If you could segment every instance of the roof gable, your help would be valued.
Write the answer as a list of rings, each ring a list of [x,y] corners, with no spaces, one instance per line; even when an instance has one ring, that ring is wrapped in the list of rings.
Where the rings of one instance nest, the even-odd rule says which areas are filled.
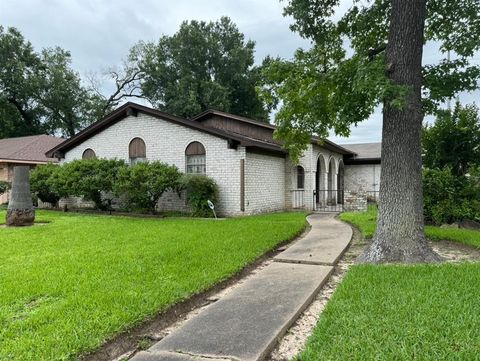
[[[117,109],[102,119],[94,123],[74,136],[48,151],[46,156],[53,157],[63,157],[63,153],[74,147],[95,134],[103,130],[130,115],[136,116],[140,112],[160,119],[178,124],[228,140],[230,146],[234,147],[238,145],[242,145],[248,148],[258,148],[280,154],[287,154],[279,145],[272,144],[255,139],[250,139],[239,134],[235,134],[218,129],[205,126],[199,122],[175,116],[144,106],[132,102],[128,102]]]
[[[191,119],[211,127],[216,127],[230,131],[238,132],[244,136],[255,137],[263,141],[266,141],[274,144],[281,145],[281,143],[273,138],[273,134],[277,127],[274,125],[269,123],[243,117],[216,110],[211,109],[203,112]],[[314,144],[319,145],[329,150],[345,155],[353,156],[355,153],[350,150],[338,145],[331,141],[312,136],[311,143]],[[225,120],[223,123],[213,121],[211,120],[217,118],[221,118]],[[232,122],[244,125],[244,127],[232,126]]]

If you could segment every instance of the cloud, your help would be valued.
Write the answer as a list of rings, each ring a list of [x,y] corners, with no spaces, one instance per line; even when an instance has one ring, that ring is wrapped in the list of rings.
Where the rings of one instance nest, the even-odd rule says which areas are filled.
[[[124,0],[109,1],[104,0],[3,0],[0,3],[0,24],[7,27],[13,26],[18,28],[37,50],[46,47],[59,46],[70,51],[72,55],[74,68],[84,75],[91,72],[100,72],[109,67],[120,64],[122,58],[126,57],[130,47],[140,40],[148,41],[157,39],[163,34],[174,34],[183,20],[216,20],[225,15],[230,17],[239,27],[246,37],[256,42],[256,61],[260,62],[267,55],[292,58],[295,50],[300,47],[308,47],[310,42],[290,31],[289,26],[293,19],[282,17],[284,3],[277,0],[193,0],[143,0],[135,2]],[[332,136],[340,142],[350,142],[376,141],[381,138],[381,112],[379,108],[369,119],[352,129],[351,137],[347,140]],[[432,45],[425,47],[424,62],[432,62],[439,59],[438,46]],[[467,102],[478,99],[478,92],[470,94],[460,94],[460,100]],[[352,2],[344,0],[341,4],[341,11],[345,11]]]

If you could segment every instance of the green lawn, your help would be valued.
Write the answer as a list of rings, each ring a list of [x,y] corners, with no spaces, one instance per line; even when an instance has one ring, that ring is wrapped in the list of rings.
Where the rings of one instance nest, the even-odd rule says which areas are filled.
[[[297,358],[302,361],[333,360],[480,360],[480,353],[480,263],[461,263],[459,264],[419,265],[354,265],[348,272],[324,310],[312,335],[308,341],[305,349]],[[426,227],[427,237],[434,239],[448,239],[480,248],[480,232],[457,229],[444,229],[437,227]],[[375,230],[376,208],[370,207],[367,213],[343,213],[340,218],[358,226],[365,237],[371,237]]]
[[[118,332],[138,323],[163,309],[232,275],[281,242],[292,238],[303,230],[306,224],[304,213],[282,213],[218,221],[193,219],[151,219],[99,216],[39,211],[38,219],[52,223],[26,228],[0,228],[0,360],[62,360],[75,359],[79,354],[95,349]],[[0,210],[0,219],[4,219],[6,213]]]
[[[480,360],[480,338],[480,265],[471,263],[459,264],[405,266],[391,265],[374,266],[370,265],[359,265],[351,268],[326,307],[313,334],[310,338],[304,351],[299,355],[298,360],[305,361],[332,360]]]
[[[435,241],[438,240],[448,240],[479,248],[480,248],[480,231],[464,229],[447,228],[443,228],[432,226],[426,226],[425,231],[427,238]],[[355,224],[366,238],[371,238],[375,231],[376,224],[377,210],[375,206],[369,206],[368,212],[352,212],[342,213],[340,217],[343,220]]]

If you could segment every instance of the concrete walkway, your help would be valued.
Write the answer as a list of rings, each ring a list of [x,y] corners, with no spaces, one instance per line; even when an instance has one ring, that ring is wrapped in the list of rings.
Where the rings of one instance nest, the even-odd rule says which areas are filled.
[[[346,224],[335,219],[335,213],[319,213],[308,216],[307,220],[313,226],[308,234],[300,240],[295,243],[286,250],[275,257],[274,260],[278,262],[288,262],[321,265],[335,265],[343,254],[348,246],[352,237],[352,228]]]
[[[333,214],[315,214],[306,218],[312,227],[309,233],[275,258],[275,262],[269,265],[237,287],[149,349],[139,353],[131,359],[135,361],[208,361],[232,360],[247,361],[262,360],[276,344],[278,338],[282,336],[309,304],[333,271],[333,267],[346,249],[352,237],[351,227],[335,219]]]

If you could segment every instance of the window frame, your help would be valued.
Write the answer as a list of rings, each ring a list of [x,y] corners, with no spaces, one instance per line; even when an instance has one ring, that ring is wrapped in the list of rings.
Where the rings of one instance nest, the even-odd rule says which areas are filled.
[[[191,141],[185,149],[185,174],[197,174],[206,175],[206,150],[204,146],[201,142],[197,141]]]
[[[140,137],[135,137],[130,140],[128,148],[129,156],[129,160],[131,165],[134,165],[141,162],[145,162],[147,159],[146,144],[144,140]],[[132,145],[138,148],[138,143],[141,142],[140,145],[143,146],[143,149],[132,149]],[[133,143],[135,142],[136,144]]]
[[[299,189],[305,189],[305,172],[304,168],[300,165],[296,166],[296,188]]]
[[[91,148],[87,148],[83,151],[82,156],[82,160],[95,159],[96,157],[96,155],[95,151]]]

